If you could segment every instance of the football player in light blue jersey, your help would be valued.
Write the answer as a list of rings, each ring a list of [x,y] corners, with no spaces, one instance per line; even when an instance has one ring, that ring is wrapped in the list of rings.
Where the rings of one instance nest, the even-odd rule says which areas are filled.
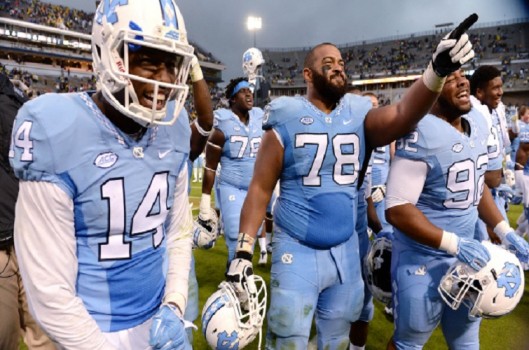
[[[182,109],[181,115],[177,119],[177,126],[179,133],[179,137],[183,139],[190,139],[189,147],[186,152],[189,153],[188,164],[188,182],[190,179],[193,168],[192,164],[202,156],[207,140],[212,130],[213,122],[213,112],[210,92],[196,55],[192,57],[189,75],[192,84],[193,94],[193,100],[196,112],[196,117],[191,124],[186,110]],[[187,304],[184,314],[184,319],[193,322],[199,316],[199,288],[196,276],[195,263],[194,256],[192,256],[188,284],[188,297]],[[167,115],[172,115],[175,105],[175,101],[169,101],[167,107]],[[193,326],[186,329],[190,345],[193,343]],[[188,183],[188,195],[191,190],[191,185]]]
[[[522,204],[524,208],[523,212],[518,220],[518,224],[517,233],[521,236],[526,236],[529,229],[529,225],[528,221],[529,215],[529,107],[524,105],[519,109],[520,115],[520,130],[518,135],[519,145],[515,159],[515,182],[516,190],[522,195]]]
[[[372,155],[371,190],[371,198],[375,207],[377,216],[383,228],[384,232],[391,233],[393,229],[392,228],[385,218],[385,201],[386,183],[389,170],[390,161],[394,153],[395,147],[395,142],[390,143],[392,144],[374,148]],[[369,96],[372,102],[373,108],[378,108],[379,104],[377,96],[371,92],[365,92],[362,96]]]
[[[239,230],[239,218],[242,205],[247,193],[249,184],[254,170],[255,158],[260,145],[263,132],[262,127],[263,109],[253,106],[253,93],[246,78],[241,78],[232,79],[226,88],[226,97],[229,102],[229,108],[217,109],[214,113],[214,130],[209,139],[206,148],[206,162],[202,188],[199,219],[207,221],[211,212],[211,192],[215,178],[215,171],[220,163],[221,167],[220,174],[217,179],[218,183],[220,208],[226,244],[228,249],[228,262],[233,258]]]
[[[274,231],[271,279],[271,293],[266,344],[267,349],[306,349],[313,320],[315,316],[319,349],[347,349],[350,324],[358,319],[363,303],[364,285],[360,271],[358,237],[355,233],[357,210],[357,191],[359,172],[370,149],[387,144],[406,133],[427,113],[443,86],[445,76],[473,57],[472,46],[464,32],[469,26],[463,25],[454,34],[455,39],[442,40],[432,57],[432,61],[421,78],[412,85],[403,99],[396,104],[372,110],[369,98],[346,93],[347,83],[344,60],[338,48],[330,43],[319,44],[308,52],[304,62],[303,74],[307,87],[307,97],[281,97],[274,100],[266,107],[263,127],[266,131],[256,160],[254,174],[241,213],[240,230],[235,257],[230,264],[225,276],[243,298],[246,294],[243,284],[248,284],[253,290],[252,265],[253,245],[277,181],[280,180],[280,193],[274,208]]]
[[[514,248],[522,259],[528,260],[529,256],[529,245],[517,236],[498,210],[484,181],[488,160],[487,144],[489,133],[486,121],[481,114],[471,110],[469,83],[462,71],[456,71],[448,76],[440,96],[428,115],[423,118],[412,132],[398,141],[388,180],[387,207],[387,219],[394,226],[395,232],[392,250],[392,277],[395,330],[387,349],[421,349],[440,322],[449,349],[462,350],[479,349],[479,332],[480,318],[469,317],[469,308],[462,305],[454,311],[445,304],[437,290],[441,279],[454,262],[458,260],[469,265],[473,270],[479,270],[486,265],[490,258],[489,251],[474,237],[475,223],[479,215],[510,248]]]
[[[471,92],[472,96],[471,100],[473,107],[485,116],[490,129],[490,135],[488,149],[489,156],[488,167],[485,177],[485,182],[491,191],[493,198],[498,208],[507,221],[504,197],[500,196],[497,190],[501,183],[503,175],[503,164],[505,157],[505,148],[510,146],[510,141],[506,123],[504,108],[500,108],[501,98],[503,94],[501,72],[493,66],[488,66],[484,65],[475,70],[470,80]],[[478,220],[476,228],[476,239],[481,240],[489,239],[491,233],[482,220]]]
[[[10,160],[16,174],[21,180],[16,212],[16,248],[31,310],[42,327],[61,348],[82,349],[191,349],[185,330],[186,324],[182,316],[186,307],[191,256],[191,236],[192,220],[187,193],[187,160],[190,150],[189,137],[175,121],[181,113],[188,90],[186,83],[194,50],[188,43],[183,19],[174,1],[134,0],[119,2],[104,0],[99,5],[93,23],[92,38],[94,66],[101,88],[92,97],[87,94],[46,94],[28,103],[19,112],[13,130]],[[174,101],[173,113],[167,115],[167,101]]]

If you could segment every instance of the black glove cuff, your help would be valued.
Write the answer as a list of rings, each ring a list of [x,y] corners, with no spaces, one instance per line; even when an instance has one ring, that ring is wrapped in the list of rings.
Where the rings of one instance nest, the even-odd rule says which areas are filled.
[[[239,251],[235,253],[235,258],[245,259],[251,262],[253,256],[249,252],[243,251]]]

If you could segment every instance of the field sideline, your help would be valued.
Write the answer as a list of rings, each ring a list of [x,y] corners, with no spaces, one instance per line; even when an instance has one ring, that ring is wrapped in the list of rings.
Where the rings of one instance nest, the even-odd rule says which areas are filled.
[[[529,281],[528,283],[529,273],[526,273],[525,294],[514,312],[499,319],[493,320],[486,320],[482,321],[480,336],[481,350],[529,350]],[[218,284],[224,279],[227,253],[222,236],[214,248],[207,250],[195,250],[196,270],[199,287],[199,310],[201,311],[206,300],[217,288]],[[386,348],[386,344],[392,333],[392,324],[385,317],[383,313],[383,306],[375,301],[375,313],[374,318],[370,325],[370,330],[366,350],[382,350]],[[438,327],[424,348],[426,350],[439,350],[448,348]],[[194,322],[199,328],[194,334],[193,348],[197,350],[209,349],[201,332],[200,317]],[[201,192],[200,183],[192,182],[191,201],[193,205],[193,214],[197,216]],[[257,266],[258,254],[254,258],[254,267],[255,273],[263,277],[268,284],[269,280],[270,256],[268,264],[264,266]],[[510,221],[513,225],[521,210],[521,206],[511,206],[509,213]],[[256,340],[245,349],[252,350],[258,349]],[[263,342],[262,347],[264,350],[264,340],[266,329],[266,322],[263,328]],[[19,349],[27,349],[23,343]]]

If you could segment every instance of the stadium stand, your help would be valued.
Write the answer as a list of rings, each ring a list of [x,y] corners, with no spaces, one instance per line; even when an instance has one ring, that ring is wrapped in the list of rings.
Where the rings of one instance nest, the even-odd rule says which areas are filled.
[[[91,39],[90,34],[92,23],[93,14],[64,6],[48,4],[37,0],[0,0],[0,70],[5,71],[11,79],[23,82],[28,88],[28,93],[34,96],[48,92],[64,92],[94,90],[96,82],[92,73]],[[222,71],[226,67],[214,55],[195,43],[191,43],[194,47],[206,80],[210,87],[214,103],[218,103],[220,99],[220,91],[216,84],[222,82]],[[188,107],[191,116],[194,116],[194,107],[192,103],[192,98],[188,98]]]
[[[446,28],[408,35],[404,35],[338,45],[346,62],[347,74],[353,85],[364,91],[376,91],[382,105],[399,99],[403,92],[420,74],[430,58],[435,44],[441,36],[453,28]],[[504,100],[508,103],[521,103],[529,98],[529,17],[508,21],[478,24],[469,31],[476,53],[476,58],[472,64],[464,67],[469,75],[479,65],[495,65],[502,71],[505,91]],[[264,73],[271,85],[270,92],[271,99],[283,95],[305,94],[305,88],[302,76],[303,60],[309,48],[302,48],[262,49],[265,60]]]

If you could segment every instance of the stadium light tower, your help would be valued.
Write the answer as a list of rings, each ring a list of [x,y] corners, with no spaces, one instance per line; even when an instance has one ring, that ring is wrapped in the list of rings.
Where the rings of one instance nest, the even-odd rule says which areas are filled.
[[[262,21],[261,17],[248,16],[247,21],[247,27],[249,31],[253,31],[253,46],[256,47],[256,32],[262,28]]]

